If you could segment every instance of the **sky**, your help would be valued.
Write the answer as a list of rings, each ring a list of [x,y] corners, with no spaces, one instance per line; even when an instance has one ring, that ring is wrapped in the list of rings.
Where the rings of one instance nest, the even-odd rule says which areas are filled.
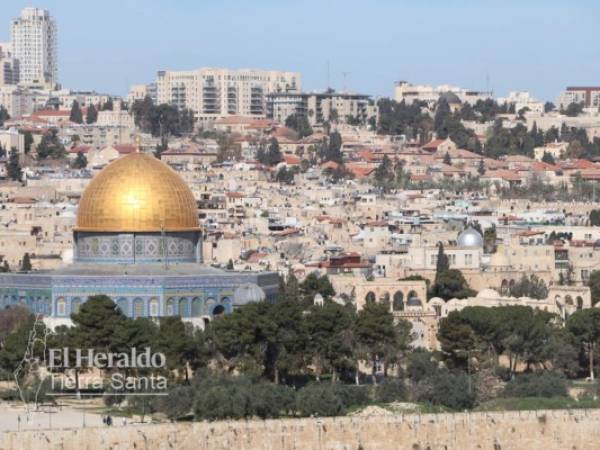
[[[37,3],[19,0],[4,0],[0,13],[0,41],[10,40],[10,20],[18,16],[22,7],[33,6],[49,9],[58,24],[59,81],[65,87],[125,95],[131,84],[153,82],[158,70],[186,70],[203,67],[258,68],[301,72],[303,90],[317,90],[329,87],[380,96],[393,96],[394,81],[404,80],[417,84],[450,84],[472,89],[492,89],[497,96],[505,96],[510,90],[528,90],[541,100],[553,100],[566,85],[600,85],[600,2],[596,0],[312,0],[41,0]]]

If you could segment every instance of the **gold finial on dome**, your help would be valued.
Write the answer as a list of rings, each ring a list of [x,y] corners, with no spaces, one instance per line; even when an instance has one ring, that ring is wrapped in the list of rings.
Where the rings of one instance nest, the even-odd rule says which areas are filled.
[[[76,231],[125,232],[199,231],[199,225],[196,201],[190,189],[180,176],[168,166],[153,156],[141,153],[133,153],[116,160],[111,163],[93,178],[83,193],[79,205]]]

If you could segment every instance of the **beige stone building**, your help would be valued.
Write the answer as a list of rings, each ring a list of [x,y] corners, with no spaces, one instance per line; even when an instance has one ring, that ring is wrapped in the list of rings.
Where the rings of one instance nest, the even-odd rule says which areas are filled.
[[[273,92],[297,92],[301,90],[301,73],[250,69],[241,69],[237,70],[218,68],[202,68],[197,70],[185,71],[159,71],[157,78],[157,104],[165,103],[174,105],[181,109],[188,108],[192,110],[201,124],[207,124],[220,117],[232,115],[240,115],[260,117],[264,117],[266,113],[266,95]]]

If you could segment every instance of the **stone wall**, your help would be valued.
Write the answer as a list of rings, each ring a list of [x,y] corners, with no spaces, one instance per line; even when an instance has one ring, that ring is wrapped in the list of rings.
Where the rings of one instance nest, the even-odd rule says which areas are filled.
[[[473,450],[537,450],[587,450],[598,449],[600,444],[600,410],[579,410],[575,411],[535,411],[496,413],[469,413],[328,418],[324,419],[302,419],[149,425],[103,428],[28,431],[3,433],[0,437],[0,449],[39,450],[48,448],[67,450],[125,449],[264,450]]]

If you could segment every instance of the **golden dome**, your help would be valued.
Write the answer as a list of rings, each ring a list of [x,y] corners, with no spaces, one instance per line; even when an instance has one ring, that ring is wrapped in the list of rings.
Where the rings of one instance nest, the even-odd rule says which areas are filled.
[[[139,153],[132,153],[111,163],[93,178],[83,193],[79,205],[76,231],[131,232],[189,231],[199,229],[196,202],[190,189],[175,171],[153,156]]]

